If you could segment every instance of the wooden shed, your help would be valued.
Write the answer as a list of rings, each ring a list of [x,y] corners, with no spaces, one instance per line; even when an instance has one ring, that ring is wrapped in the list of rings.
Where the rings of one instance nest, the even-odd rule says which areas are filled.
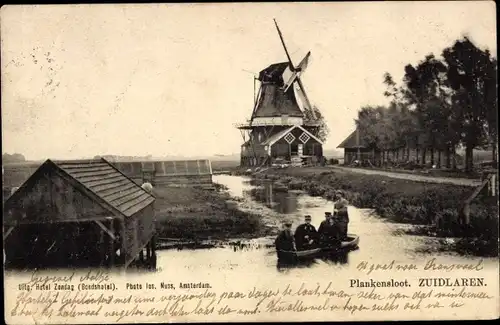
[[[433,151],[429,144],[429,140],[425,134],[412,137],[406,139],[405,144],[398,147],[390,148],[377,148],[376,146],[367,144],[363,137],[363,130],[358,128],[350,134],[337,148],[344,148],[344,164],[352,164],[354,160],[365,162],[368,161],[373,165],[380,166],[388,162],[405,162],[413,162],[417,164],[425,165],[428,163],[432,165],[435,164],[439,167],[444,164],[449,168],[453,162],[455,166],[458,158],[454,153],[454,148],[441,148],[435,147]]]
[[[380,158],[380,151],[373,147],[367,144],[363,139],[358,128],[352,132],[342,143],[337,146],[337,148],[344,148],[344,164],[348,165],[353,163],[355,160],[362,161],[370,161],[371,164],[375,164]]]
[[[105,265],[126,267],[147,248],[149,258],[155,261],[154,244],[154,197],[104,159],[96,160],[64,161],[47,160],[4,203],[4,246],[7,262],[15,266],[29,267],[56,266],[88,266]]]
[[[120,161],[112,162],[120,171],[132,179],[137,183],[149,182],[155,186],[197,186],[209,188],[213,186],[212,179],[212,169],[210,160],[188,160],[166,161],[159,160],[151,161]]]

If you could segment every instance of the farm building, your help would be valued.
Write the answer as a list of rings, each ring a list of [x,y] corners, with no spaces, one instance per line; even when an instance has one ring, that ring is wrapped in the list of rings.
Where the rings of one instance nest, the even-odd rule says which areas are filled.
[[[139,161],[135,162],[125,161],[120,161],[112,162],[113,165],[126,175],[137,183],[149,182],[155,186],[189,186],[212,187],[212,169],[210,160],[180,160],[178,161]]]
[[[339,144],[337,148],[344,148],[344,164],[348,165],[352,164],[356,160],[362,161],[369,160],[373,164],[380,159],[380,152],[376,150],[372,147],[365,143],[362,138],[358,129],[356,129],[340,144]]]
[[[155,263],[155,251],[154,197],[147,192],[104,159],[96,160],[64,161],[46,161],[4,202],[4,246],[7,262],[14,267],[81,266],[117,266],[126,267],[146,250],[150,262]]]
[[[368,162],[375,166],[380,166],[385,163],[390,162],[413,162],[422,165],[434,164],[437,166],[452,166],[458,164],[461,160],[460,156],[450,151],[448,155],[446,151],[437,149],[431,150],[423,136],[413,139],[408,139],[406,146],[402,147],[382,150],[366,143],[363,138],[363,130],[355,129],[337,148],[344,148],[344,164],[349,165],[356,160],[363,162]]]

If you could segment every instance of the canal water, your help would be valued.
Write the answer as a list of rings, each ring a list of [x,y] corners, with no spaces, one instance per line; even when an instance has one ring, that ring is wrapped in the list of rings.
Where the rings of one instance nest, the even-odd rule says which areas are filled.
[[[464,256],[442,250],[438,239],[424,236],[408,235],[407,231],[412,225],[393,223],[377,216],[370,209],[360,209],[349,206],[349,232],[360,236],[359,249],[351,252],[344,258],[339,261],[317,260],[313,263],[292,268],[282,268],[277,265],[276,253],[272,245],[274,238],[268,237],[251,240],[245,249],[237,250],[232,246],[209,249],[191,250],[158,250],[158,267],[162,269],[169,268],[169,261],[175,260],[175,267],[188,270],[205,270],[209,272],[225,271],[264,274],[271,272],[282,274],[291,274],[298,277],[311,275],[311,272],[321,273],[336,270],[340,272],[348,272],[362,261],[377,263],[389,262],[393,260],[397,263],[424,263],[432,257],[436,257],[443,263],[475,263],[481,258]],[[286,219],[293,221],[293,229],[301,223],[305,214],[312,215],[312,223],[317,229],[324,218],[324,212],[333,210],[333,202],[319,197],[314,197],[299,191],[284,191],[271,182],[256,183],[256,181],[244,176],[216,175],[214,181],[227,187],[230,194],[246,209],[251,208],[276,219],[275,225],[281,224],[281,220]],[[498,263],[495,259],[487,259],[483,262],[494,266]]]
[[[266,310],[276,295],[284,293],[290,286],[298,293],[303,288],[322,290],[335,293],[346,291],[366,296],[371,289],[350,288],[352,281],[390,280],[411,282],[415,292],[419,290],[417,278],[440,277],[484,277],[488,287],[483,287],[491,297],[498,297],[498,260],[493,258],[481,260],[483,270],[466,272],[426,271],[422,266],[436,257],[436,264],[478,264],[481,259],[440,251],[436,239],[405,234],[409,226],[386,221],[374,215],[368,210],[360,209],[350,206],[349,210],[350,222],[349,231],[360,236],[360,248],[335,261],[319,259],[307,264],[290,267],[278,266],[275,250],[271,245],[275,236],[251,240],[251,244],[241,249],[229,244],[207,249],[157,250],[157,272],[128,270],[112,276],[109,281],[116,287],[116,291],[101,291],[105,295],[112,294],[121,299],[139,299],[140,303],[149,302],[139,307],[146,311],[153,306],[159,310],[169,307],[168,314],[179,310],[177,304],[162,302],[164,297],[174,294],[197,294],[209,290],[222,297],[229,292],[251,293],[256,291],[268,295],[262,307],[263,313],[243,315],[236,314],[226,315],[224,320],[239,321],[251,321],[294,320],[298,321],[357,320],[364,318],[362,314],[339,313],[330,311],[279,314]],[[324,211],[332,211],[332,202],[298,192],[283,192],[273,183],[256,183],[245,177],[219,175],[213,178],[215,182],[225,185],[241,207],[263,215],[264,220],[274,220],[278,226],[281,219],[288,218],[297,226],[305,214],[311,215],[314,224],[317,228],[324,217]],[[401,308],[390,312],[375,312],[364,317],[373,320],[396,319],[407,320],[417,318],[432,319],[437,311],[406,313]],[[32,281],[34,273],[5,272],[5,289],[17,296],[23,294],[18,284]],[[395,268],[371,273],[358,269],[359,265],[367,264],[369,269],[371,265],[392,263],[399,265],[418,265],[418,270],[409,272]],[[488,301],[480,300],[471,301],[457,316],[477,317],[484,316],[479,307],[498,303],[498,299]],[[255,308],[256,299],[227,299],[215,303],[219,311],[224,305],[249,311]],[[346,304],[346,299],[306,296],[299,303],[319,306],[326,302]],[[161,322],[170,321],[169,315],[131,317],[128,313],[121,321],[128,322],[146,321]],[[190,314],[189,318],[174,315],[171,320],[214,321],[223,317],[215,312],[207,316]],[[115,322],[117,317],[99,318],[86,317],[78,318],[79,322]],[[42,272],[36,276],[67,276],[69,271],[60,270]],[[10,296],[5,306],[5,310],[14,310],[17,298]],[[75,283],[85,275],[88,270],[76,270]],[[139,304],[132,303],[122,306],[132,313]],[[191,285],[204,285],[206,289],[190,289],[183,286],[187,283]],[[118,310],[122,307],[105,305],[106,310]],[[299,297],[286,298],[291,305]],[[413,295],[412,291],[401,288],[401,292]],[[98,296],[100,291],[90,291],[86,293]],[[26,318],[19,324],[32,322],[31,318]],[[100,270],[90,270],[96,278],[103,275],[94,274]],[[187,309],[194,310],[195,304],[191,303]],[[82,310],[90,307],[75,305]],[[204,306],[210,302],[208,298],[203,301]],[[32,294],[40,295],[39,291]]]

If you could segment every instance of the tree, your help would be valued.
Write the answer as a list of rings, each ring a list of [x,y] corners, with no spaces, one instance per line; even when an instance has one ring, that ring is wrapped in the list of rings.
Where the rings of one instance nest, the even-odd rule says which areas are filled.
[[[406,151],[407,159],[409,159],[410,153],[410,148],[411,140],[416,137],[417,127],[415,116],[411,110],[411,102],[409,102],[405,96],[405,89],[397,85],[390,74],[386,72],[384,75],[384,79],[383,83],[387,86],[387,89],[383,95],[391,99],[390,106],[398,113],[392,115],[393,119],[392,123],[395,127],[397,137],[399,142],[399,146],[406,147]]]
[[[313,105],[312,109],[314,112],[316,118],[313,117],[313,113],[309,110],[305,110],[304,113],[304,122],[313,122],[318,124],[318,126],[313,131],[314,135],[320,139],[321,141],[325,142],[328,137],[330,130],[327,123],[326,122],[318,107]]]
[[[447,80],[450,86],[453,90],[454,115],[462,120],[461,127],[462,127],[461,140],[465,147],[465,171],[470,173],[473,169],[473,149],[481,145],[490,138],[492,134],[496,134],[496,128],[491,125],[496,124],[496,115],[491,112],[496,111],[496,99],[492,93],[496,93],[496,73],[496,60],[492,59],[488,50],[483,51],[477,47],[466,37],[456,41],[453,46],[445,49],[442,54],[448,67],[447,72]],[[484,126],[492,126],[488,128]]]
[[[7,163],[19,162],[23,162],[26,161],[26,160],[23,154],[15,153],[11,155],[7,153],[4,153],[2,156],[2,162]]]
[[[489,142],[492,152],[492,161],[496,166],[497,162],[498,132],[498,113],[497,80],[497,60],[492,58],[492,66],[487,72],[485,78],[485,88],[486,114],[485,133],[487,134]]]
[[[393,149],[396,141],[396,131],[397,127],[394,122],[394,112],[383,106],[364,106],[358,112],[358,117],[356,120],[357,129],[360,130],[360,138],[371,147],[382,151],[382,161],[385,161],[387,151]]]
[[[414,106],[420,132],[416,135],[419,140],[426,139],[422,152],[422,162],[425,163],[426,149],[431,150],[431,164],[435,165],[435,148],[441,150],[445,146],[446,140],[443,135],[443,131],[446,127],[449,116],[446,107],[447,96],[449,96],[449,91],[446,91],[446,75],[447,69],[446,65],[432,54],[428,54],[415,68],[410,64],[405,67],[405,72],[404,81],[406,86],[404,94],[409,103]],[[439,155],[438,162],[441,160]]]

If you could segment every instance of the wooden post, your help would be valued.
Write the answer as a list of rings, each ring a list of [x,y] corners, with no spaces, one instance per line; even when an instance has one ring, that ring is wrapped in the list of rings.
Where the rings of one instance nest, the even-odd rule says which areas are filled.
[[[102,267],[104,263],[105,255],[104,235],[104,230],[100,228],[98,229],[100,230],[99,237],[99,256],[100,260],[99,263],[100,267]]]
[[[142,248],[139,253],[139,261],[142,263],[144,263],[144,252]]]
[[[463,203],[460,213],[464,224],[467,225],[470,223],[470,203],[492,179],[493,174],[489,174],[483,181],[481,185],[477,187],[474,191]]]
[[[132,248],[132,252],[137,252],[136,251],[139,245],[138,240],[138,236],[137,232],[138,226],[138,221],[134,216],[133,227],[133,240],[134,242]],[[142,255],[142,247],[141,250],[140,255]],[[136,258],[136,256],[133,257]],[[135,254],[137,253],[133,253]],[[140,257],[141,259],[141,256]],[[143,256],[142,257],[143,259]]]
[[[357,160],[359,161],[361,160],[360,153],[360,148],[359,141],[360,143],[359,132],[359,128],[357,128],[356,131],[356,138],[357,154]]]
[[[156,249],[156,234],[153,234],[153,236],[151,240],[151,247],[152,251],[151,262],[153,268],[156,269],[157,262]]]
[[[120,223],[120,236],[121,240],[120,247],[120,263],[123,263],[124,269],[123,267],[124,272],[126,270],[127,254],[129,254],[129,252],[127,252],[127,245],[126,228],[125,219],[118,219]]]
[[[114,267],[115,263],[115,244],[114,240],[110,237],[109,238],[109,265],[110,267]],[[114,219],[113,219],[111,220],[110,221],[110,226],[109,228],[112,233],[114,233]]]
[[[491,174],[490,178],[489,187],[489,194],[492,196],[496,196],[496,174]]]
[[[72,227],[70,245],[71,249],[70,253],[71,259],[70,257],[71,262],[69,263],[73,263],[77,261],[77,249],[76,240],[78,237],[79,230],[79,226],[78,222],[74,222],[76,223],[73,223],[74,227]]]

